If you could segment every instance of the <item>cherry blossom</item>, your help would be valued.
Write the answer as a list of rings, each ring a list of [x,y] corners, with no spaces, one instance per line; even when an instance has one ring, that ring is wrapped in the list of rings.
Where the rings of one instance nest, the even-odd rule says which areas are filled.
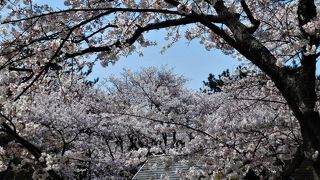
[[[191,152],[202,147],[222,147],[222,151],[214,151],[217,158],[230,154],[228,162],[219,159],[213,164],[223,167],[220,174],[227,175],[229,171],[239,176],[244,166],[232,155],[239,153],[235,149],[230,151],[230,137],[228,133],[238,126],[240,130],[233,135],[238,136],[247,131],[251,124],[268,124],[274,116],[273,111],[281,110],[285,120],[283,123],[280,117],[276,118],[274,130],[265,129],[269,136],[282,137],[281,143],[268,141],[269,137],[261,140],[262,146],[272,145],[276,147],[274,151],[283,153],[283,157],[267,157],[282,161],[293,155],[287,153],[289,149],[297,149],[295,143],[290,147],[291,140],[300,132],[302,140],[302,148],[305,160],[311,162],[316,177],[320,176],[320,158],[313,155],[320,150],[320,121],[317,97],[317,84],[315,75],[316,63],[319,57],[319,21],[320,17],[319,0],[258,1],[208,0],[201,1],[195,0],[191,1],[169,0],[162,1],[152,0],[135,1],[131,0],[97,1],[64,0],[64,7],[54,7],[31,0],[17,1],[3,0],[0,4],[1,10],[0,45],[0,79],[1,125],[5,134],[9,134],[27,149],[11,151],[23,159],[28,159],[27,164],[34,164],[35,173],[33,177],[45,177],[49,175],[58,179],[62,175],[73,178],[73,170],[65,170],[63,165],[58,171],[54,164],[68,162],[74,157],[73,152],[82,158],[78,162],[92,156],[103,158],[103,153],[96,151],[78,154],[72,151],[67,159],[54,153],[62,145],[44,139],[62,140],[65,147],[70,140],[61,137],[76,137],[82,140],[78,145],[88,142],[93,145],[89,140],[94,133],[85,129],[100,125],[98,119],[112,119],[114,124],[123,123],[116,128],[130,127],[125,124],[128,115],[134,115],[133,121],[138,127],[130,129],[135,133],[147,135],[145,123],[138,123],[142,115],[156,121],[148,124],[161,132],[163,144],[157,148],[175,154]],[[248,61],[267,75],[267,79],[273,81],[253,92],[273,97],[276,105],[276,109],[260,104],[267,111],[255,110],[249,111],[247,115],[240,119],[230,117],[229,107],[235,108],[251,104],[249,99],[235,106],[226,106],[229,91],[205,98],[182,88],[173,87],[172,82],[166,82],[166,86],[157,88],[150,85],[148,81],[134,76],[127,76],[134,80],[130,85],[116,79],[110,82],[126,90],[121,96],[126,101],[116,101],[119,97],[115,94],[116,90],[109,92],[116,105],[111,107],[107,103],[109,98],[97,108],[101,113],[87,113],[90,106],[74,93],[67,94],[76,83],[83,88],[80,83],[91,70],[93,63],[97,60],[104,66],[117,62],[120,57],[138,53],[143,56],[143,49],[157,44],[153,38],[144,35],[153,30],[165,29],[167,44],[163,44],[163,51],[169,48],[183,37],[190,41],[197,40],[208,50],[217,49],[238,59]],[[255,145],[250,137],[240,140],[247,143],[247,149],[255,156],[249,161],[256,162],[254,158],[263,159],[265,165],[255,164],[248,169],[265,169],[276,177],[282,167],[270,165],[265,157],[265,153],[253,153]],[[166,134],[181,124],[186,131],[189,141],[183,140],[180,150],[170,150]],[[45,91],[53,102],[64,102],[66,107],[62,109],[49,106],[47,110],[41,109],[46,101],[37,94]],[[222,137],[215,146],[201,136],[199,131],[204,132],[211,138]],[[210,99],[215,96],[219,96],[212,103],[222,105],[203,109],[205,99]],[[42,111],[46,115],[32,118],[40,121],[32,121],[27,117],[36,110]],[[44,137],[34,142],[50,147],[42,149],[30,142],[34,136]],[[135,138],[129,135],[127,141],[137,151],[142,147],[135,145]],[[281,128],[291,127],[292,121],[298,121],[298,130],[290,131]],[[137,91],[132,99],[126,99],[130,88]],[[50,161],[38,161],[42,153],[47,153]],[[137,155],[134,162],[140,163],[145,158]],[[138,143],[148,144],[150,137],[146,136],[144,140]],[[91,101],[97,96],[104,97],[103,93],[98,95],[92,92]],[[66,75],[73,73],[78,77],[74,80]],[[1,167],[7,167],[9,161],[3,160]],[[64,118],[67,114],[66,122],[51,120]],[[239,85],[239,95],[246,89]],[[39,101],[38,108],[29,105]],[[206,118],[219,120],[207,123]],[[83,124],[71,129],[80,120]],[[241,161],[247,162],[244,158],[251,153],[245,153]],[[160,138],[156,136],[151,138],[157,142]],[[93,124],[89,123],[86,119],[94,119]],[[234,119],[227,122],[221,120],[227,118]],[[98,139],[107,143],[102,135]],[[190,133],[186,130],[199,132],[199,134]],[[82,110],[76,115],[74,109]],[[221,131],[214,136],[219,126]],[[93,163],[104,168],[102,163]],[[41,169],[49,167],[47,173]],[[43,124],[47,125],[46,130],[42,129]],[[178,122],[170,124],[171,119]],[[13,142],[12,147],[20,145]],[[253,84],[253,79],[246,79]],[[75,169],[80,165],[74,163]],[[98,166],[95,172],[99,175]],[[275,88],[270,90],[270,84]],[[140,100],[139,95],[145,95]],[[110,154],[110,149],[104,149]],[[163,103],[169,106],[162,107]],[[121,153],[112,156],[118,157]],[[300,153],[300,148],[295,152]],[[25,131],[26,126],[29,132]]]

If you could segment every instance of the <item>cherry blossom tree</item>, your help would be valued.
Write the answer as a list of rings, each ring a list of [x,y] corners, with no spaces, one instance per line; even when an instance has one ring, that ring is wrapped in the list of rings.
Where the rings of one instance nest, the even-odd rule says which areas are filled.
[[[315,73],[317,60],[320,54],[318,49],[319,43],[320,4],[319,0],[290,0],[280,1],[276,0],[268,1],[197,0],[183,1],[176,0],[152,1],[146,0],[140,1],[126,0],[102,1],[66,0],[63,9],[54,8],[47,5],[39,5],[33,0],[16,1],[4,0],[1,4],[2,13],[1,18],[1,84],[1,101],[7,104],[13,101],[23,103],[28,100],[22,96],[41,84],[44,77],[49,72],[54,69],[64,68],[71,64],[75,70],[92,66],[92,59],[97,59],[104,65],[115,63],[120,56],[127,56],[135,52],[142,53],[143,48],[157,44],[152,39],[148,39],[143,35],[153,30],[165,29],[167,33],[168,44],[164,46],[163,50],[169,48],[183,36],[190,40],[198,39],[208,50],[216,48],[225,53],[240,59],[246,59],[259,68],[270,78],[289,106],[294,116],[298,120],[303,141],[302,149],[306,159],[312,162],[315,173],[320,177],[320,159],[317,155],[320,148],[320,120],[319,113],[316,107],[317,98]],[[40,158],[39,151],[30,145],[30,150]],[[9,124],[3,123],[3,128],[11,132]]]
[[[7,138],[1,141],[1,165],[2,177],[17,177],[22,176],[36,179],[47,178],[87,179],[94,178],[130,178],[147,157],[152,155],[165,154],[172,158],[188,159],[189,163],[202,163],[202,168],[195,169],[191,166],[190,173],[184,173],[178,174],[183,178],[193,179],[199,177],[243,177],[250,170],[261,176],[270,177],[279,177],[292,170],[289,163],[296,151],[299,151],[302,141],[297,121],[273,84],[266,76],[256,75],[239,80],[231,76],[224,79],[224,85],[221,92],[212,94],[190,91],[184,88],[185,79],[165,69],[149,68],[136,73],[129,70],[124,71],[122,77],[111,77],[104,81],[101,90],[97,90],[83,83],[83,78],[73,74],[57,75],[53,77],[46,77],[48,83],[26,94],[9,106],[3,106],[2,115],[5,119],[1,135]],[[166,158],[165,163],[171,162]]]
[[[288,178],[295,169],[292,162],[297,152],[302,153],[302,139],[299,129],[298,122],[283,98],[270,79],[264,75],[246,71],[247,77],[239,79],[239,76],[223,77],[225,85],[221,87],[221,92],[210,94],[189,91],[183,88],[184,79],[176,76],[167,71],[150,68],[135,74],[129,70],[124,71],[122,78],[110,78],[107,92],[112,98],[111,102],[117,107],[107,111],[111,114],[118,114],[126,118],[125,122],[131,126],[146,132],[142,134],[151,135],[161,143],[150,143],[147,148],[150,154],[164,153],[174,159],[178,158],[187,159],[192,164],[201,164],[200,168],[190,167],[190,173],[181,173],[180,176],[184,179],[196,179],[200,177],[209,178],[235,178],[244,177],[249,171],[253,171],[256,175],[266,178]]]
[[[102,179],[106,178],[111,179],[129,179],[141,162],[145,161],[146,151],[140,150],[143,146],[150,145],[151,137],[147,137],[136,128],[128,125],[121,116],[107,113],[106,110],[115,108],[112,101],[108,100],[105,94],[85,84],[82,77],[80,77],[75,74],[68,74],[66,75],[59,75],[53,78],[45,77],[45,79],[52,79],[49,83],[21,96],[15,103],[3,107],[1,114],[5,121],[2,122],[3,129],[0,134],[7,138],[2,141],[1,148],[1,170],[0,177],[3,179],[12,179],[20,177],[27,179],[90,179],[95,178]],[[142,142],[146,140],[145,145],[140,145],[136,139]]]

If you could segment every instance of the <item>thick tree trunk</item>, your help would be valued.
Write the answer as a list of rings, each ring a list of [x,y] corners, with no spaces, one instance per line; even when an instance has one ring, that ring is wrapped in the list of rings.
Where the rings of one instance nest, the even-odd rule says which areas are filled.
[[[306,55],[307,53],[306,46],[302,48],[302,53],[301,66],[298,72],[293,75],[287,76],[286,80],[293,82],[287,87],[292,91],[287,93],[282,91],[282,93],[286,99],[294,113],[299,122],[301,130],[301,134],[303,139],[303,147],[305,158],[309,159],[312,163],[313,168],[315,176],[314,179],[320,179],[320,159],[318,155],[320,148],[320,119],[319,112],[315,111],[315,106],[317,99],[315,88],[316,76],[315,74],[316,70],[316,64],[318,56],[316,54],[310,55]],[[315,35],[309,34],[304,30],[303,26],[311,21],[318,16],[317,15],[316,6],[314,0],[299,0],[297,14],[298,15],[299,27],[301,31],[301,37],[309,40],[308,45],[319,47],[319,38]],[[289,93],[290,95],[286,97]],[[291,99],[289,98],[291,95]]]
[[[302,61],[302,66],[300,70],[286,77],[284,81],[275,84],[285,98],[298,121],[299,121],[300,129],[303,140],[302,150],[304,155],[304,159],[311,162],[313,167],[314,173],[318,178],[314,177],[313,179],[318,179],[320,176],[320,158],[315,155],[320,152],[320,116],[318,111],[315,111],[315,105],[317,101],[317,98],[315,90],[315,60],[305,57]]]
[[[229,8],[226,7],[223,0],[219,0],[214,3],[214,7],[220,17],[226,17],[223,23],[229,28],[233,35],[234,36],[230,36],[209,21],[203,18],[195,16],[198,21],[210,29],[221,37],[231,46],[241,53],[245,57],[258,67],[270,77],[286,100],[289,106],[300,123],[303,140],[303,151],[311,161],[313,155],[318,151],[320,151],[320,121],[319,112],[315,112],[315,104],[317,100],[315,89],[315,80],[316,64],[318,56],[307,53],[307,45],[301,49],[301,66],[295,69],[287,66],[285,67],[278,67],[276,64],[277,60],[273,54],[257,39],[254,36],[248,27],[237,18],[236,14],[230,13]],[[299,0],[297,13],[299,22],[299,27],[302,33],[301,38],[308,40],[308,46],[314,46],[318,47],[320,41],[317,36],[309,34],[304,30],[303,26],[313,20],[317,15],[316,6],[313,0]],[[314,170],[318,177],[320,177],[320,157],[312,159]],[[242,1],[243,7],[254,25],[256,21],[245,3],[245,1]]]
[[[308,158],[311,162],[312,160],[313,169],[318,178],[314,177],[314,179],[319,179],[320,177],[320,158],[318,154],[320,150],[320,117],[318,112],[312,111],[314,112],[310,112],[302,114],[302,116],[299,120],[301,128],[301,132],[303,139],[303,147],[306,158]]]

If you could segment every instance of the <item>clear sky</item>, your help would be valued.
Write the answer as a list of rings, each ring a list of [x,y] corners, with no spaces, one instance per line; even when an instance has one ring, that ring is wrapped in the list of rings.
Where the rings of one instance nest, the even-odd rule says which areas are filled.
[[[198,90],[203,85],[202,81],[206,80],[209,73],[220,74],[223,70],[230,69],[231,73],[240,63],[239,61],[235,60],[230,57],[223,54],[218,50],[207,51],[204,46],[200,44],[198,40],[195,40],[190,43],[184,39],[176,43],[173,47],[169,49],[163,54],[160,53],[161,46],[164,45],[163,32],[154,32],[147,35],[154,40],[160,41],[158,46],[146,48],[144,52],[144,57],[139,57],[136,53],[127,57],[122,57],[118,62],[113,65],[110,65],[105,68],[101,67],[99,63],[94,67],[93,72],[90,76],[91,78],[96,77],[105,77],[109,75],[117,75],[121,73],[123,68],[128,68],[136,71],[143,67],[147,67],[154,66],[158,67],[167,66],[168,68],[172,68],[175,73],[182,75],[189,79],[186,87]]]

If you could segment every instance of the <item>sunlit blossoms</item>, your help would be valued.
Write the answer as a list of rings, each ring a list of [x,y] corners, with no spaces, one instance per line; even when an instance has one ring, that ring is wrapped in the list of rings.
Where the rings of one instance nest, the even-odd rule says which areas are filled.
[[[50,87],[41,88],[24,97],[33,101],[25,101],[27,109],[17,109],[19,116],[11,116],[18,133],[43,151],[36,160],[27,150],[15,143],[11,143],[4,146],[1,155],[4,159],[1,166],[4,172],[8,166],[18,166],[32,174],[35,179],[49,176],[48,171],[53,171],[65,178],[79,179],[93,177],[102,179],[106,177],[111,178],[129,178],[149,156],[163,154],[178,158],[188,156],[188,161],[202,162],[203,167],[192,170],[182,177],[191,178],[200,175],[207,178],[220,176],[227,177],[243,177],[249,169],[266,177],[279,177],[286,165],[286,161],[290,159],[297,150],[301,141],[298,125],[296,120],[281,97],[266,77],[262,76],[247,78],[238,81],[234,79],[225,79],[226,84],[222,92],[209,95],[204,93],[192,92],[183,87],[186,80],[166,69],[149,68],[137,73],[126,70],[121,78],[113,77],[106,79],[99,90],[95,90],[91,87],[78,82],[77,76],[62,76],[59,81],[52,82]],[[18,162],[7,164],[11,161],[9,157],[20,157]],[[25,169],[24,163],[32,166],[34,170]],[[16,108],[24,105],[17,104]]]

